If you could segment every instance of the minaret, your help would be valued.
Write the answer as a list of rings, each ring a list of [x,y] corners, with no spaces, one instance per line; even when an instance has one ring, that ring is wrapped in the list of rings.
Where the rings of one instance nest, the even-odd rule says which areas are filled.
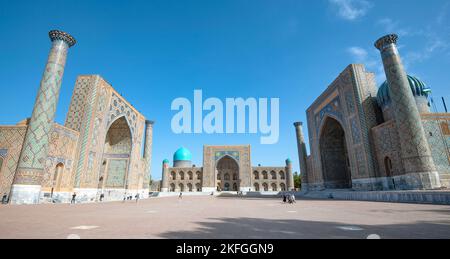
[[[168,192],[169,190],[168,186],[169,178],[169,162],[166,158],[163,162],[162,173],[161,190],[161,192]]]
[[[291,191],[291,190],[295,189],[294,179],[292,169],[292,163],[290,159],[286,159],[286,168],[285,166],[286,174],[286,179],[287,191]]]
[[[302,127],[303,123],[301,122],[295,122],[294,124],[296,131],[297,144],[300,167],[300,173],[302,181],[302,189],[306,190],[308,181],[307,180],[307,175],[308,175],[306,162],[307,158],[306,144],[305,143],[303,131]]]
[[[145,123],[146,127],[145,134],[144,155],[143,157],[145,162],[144,181],[144,189],[149,188],[149,184],[151,172],[151,168],[152,150],[152,144],[153,128],[154,122],[152,121],[146,120]]]
[[[413,95],[396,45],[398,36],[394,34],[390,34],[383,37],[376,41],[375,47],[380,50],[386,76],[389,87],[389,93],[391,98],[394,117],[400,140],[402,158],[405,171],[405,176],[406,188],[415,189],[428,189],[440,187],[439,176],[435,167],[417,106]]]
[[[41,183],[44,171],[44,167],[48,152],[49,140],[53,126],[58,101],[62,79],[64,71],[68,49],[74,45],[76,41],[72,36],[64,32],[56,30],[51,30],[49,34],[52,44],[38,93],[35,102],[32,114],[25,137],[13,184],[11,190],[11,204],[34,204],[38,203],[41,189]]]

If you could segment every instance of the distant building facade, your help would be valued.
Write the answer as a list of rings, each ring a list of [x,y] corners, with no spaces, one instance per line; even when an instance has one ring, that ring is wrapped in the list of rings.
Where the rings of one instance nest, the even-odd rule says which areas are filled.
[[[286,159],[286,166],[272,167],[252,167],[250,157],[250,145],[241,145],[239,146],[204,146],[203,157],[203,167],[197,167],[193,165],[191,161],[192,157],[190,151],[185,148],[180,148],[174,153],[173,160],[173,165],[171,168],[167,159],[163,161],[161,192],[217,192],[230,191],[234,192],[241,191],[277,192],[291,190],[294,188],[291,159]]]

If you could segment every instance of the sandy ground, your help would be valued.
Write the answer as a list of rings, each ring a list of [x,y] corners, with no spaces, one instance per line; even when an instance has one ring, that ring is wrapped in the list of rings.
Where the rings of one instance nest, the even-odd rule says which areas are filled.
[[[217,239],[329,238],[366,238],[370,235],[376,238],[450,238],[450,206],[347,201],[325,200],[298,200],[296,204],[284,204],[278,199],[220,198],[207,196],[203,197],[185,197],[181,199],[174,197],[141,200],[138,204],[134,201],[71,205],[67,204],[51,204],[16,206],[7,205],[0,206],[0,238],[119,238],[143,238],[196,239],[200,238]]]

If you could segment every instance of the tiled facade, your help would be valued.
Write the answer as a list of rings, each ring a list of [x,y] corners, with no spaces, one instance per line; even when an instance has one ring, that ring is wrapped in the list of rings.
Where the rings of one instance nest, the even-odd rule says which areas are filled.
[[[40,201],[52,199],[57,202],[68,202],[75,191],[80,201],[92,201],[97,199],[100,194],[104,193],[106,200],[121,200],[126,192],[130,195],[140,192],[141,196],[148,195],[150,168],[152,133],[151,125],[145,132],[146,125],[144,116],[138,112],[105,81],[98,75],[78,77],[75,87],[65,125],[54,124],[50,135],[48,151],[42,176]],[[21,148],[27,128],[27,121],[15,126],[0,126],[0,149],[3,160],[0,176],[0,192],[9,194],[17,166]],[[142,157],[141,150],[143,144],[148,144],[146,158]]]
[[[203,159],[203,167],[170,167],[167,162],[163,163],[163,174],[161,190],[164,192],[205,192],[228,191],[258,191],[262,192],[266,191],[285,191],[294,189],[293,180],[292,165],[288,159],[285,167],[252,167],[250,157],[251,150],[249,145],[243,145],[241,146],[204,146]]]
[[[389,86],[386,99],[390,101],[382,104],[377,101],[377,89],[373,74],[366,72],[363,65],[350,64],[307,110],[307,115],[310,149],[310,156],[300,150],[300,146],[304,144],[300,123],[295,124],[299,149],[299,158],[306,165],[302,171],[302,187],[306,190],[339,189],[368,190],[392,190],[433,189],[443,187],[450,187],[450,157],[448,124],[450,119],[450,114],[435,114],[430,112],[427,106],[426,92],[422,92],[423,83],[405,73],[395,46],[396,36],[389,35],[376,43],[382,55],[388,79],[384,87]],[[412,83],[420,84],[413,87]]]
[[[77,193],[77,202],[95,201],[103,193],[106,200],[121,200],[126,195],[133,195],[140,193],[141,197],[147,197],[149,187],[153,123],[146,122],[145,117],[139,112],[98,75],[78,76],[64,127],[54,122],[59,93],[68,51],[75,43],[75,39],[67,33],[60,31],[50,31],[49,35],[52,45],[31,117],[15,126],[0,126],[0,192],[7,194],[12,204],[35,204],[43,201],[56,202],[69,202],[73,193]],[[141,147],[145,147],[145,155],[141,154]]]

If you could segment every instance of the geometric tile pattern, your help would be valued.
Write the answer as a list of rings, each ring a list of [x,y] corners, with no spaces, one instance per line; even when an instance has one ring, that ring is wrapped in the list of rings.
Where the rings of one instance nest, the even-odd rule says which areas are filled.
[[[443,133],[440,126],[441,121],[437,120],[423,120],[424,129],[427,133],[427,138],[431,151],[435,165],[439,172],[450,173],[450,159],[447,139],[449,139],[449,137],[442,134]]]
[[[353,118],[350,120],[351,128],[353,143],[355,144],[359,144],[361,141],[361,134],[355,118]]]
[[[396,176],[404,174],[403,163],[401,157],[401,150],[398,133],[395,125],[393,121],[390,121],[383,124],[372,129],[373,137],[374,141],[375,150],[379,172],[378,176],[382,177],[386,177],[385,159],[386,157],[390,159],[392,164],[391,175]]]
[[[215,159],[216,161],[220,159],[225,156],[229,156],[233,158],[238,161],[239,161],[239,152],[237,151],[216,151],[215,154]]]
[[[323,136],[324,122],[326,117],[330,117],[338,121],[344,132],[345,136],[348,155],[348,159],[352,180],[367,178],[376,174],[376,163],[372,148],[370,130],[377,123],[373,104],[372,96],[376,89],[372,73],[366,72],[363,65],[359,65],[351,64],[340,74],[312,104],[307,110],[308,128],[310,144],[311,154],[306,160],[307,165],[307,174],[306,178],[309,186],[314,186],[314,188],[323,188],[325,181],[323,168],[326,157],[322,157],[321,152],[320,143]],[[374,187],[369,184],[363,187],[369,189]],[[328,181],[332,183],[333,179]]]
[[[44,187],[51,188],[53,183],[54,175],[58,164],[62,164],[64,169],[61,173],[64,174],[60,178],[60,188],[69,188],[73,184],[72,181],[72,161],[74,161],[76,154],[76,149],[78,141],[78,132],[76,132],[57,124],[55,124],[50,138],[48,154],[44,172],[42,181],[41,186]]]
[[[67,53],[69,46],[65,41],[59,40],[55,40],[52,45],[37,97],[35,102],[33,112],[29,124],[25,139],[23,148],[19,162],[17,173],[15,179],[15,184],[24,184],[39,185],[41,180],[47,154],[49,141],[57,106]]]
[[[83,116],[83,120],[81,124],[79,146],[79,157],[78,164],[75,175],[75,183],[74,183],[76,187],[81,187],[81,182],[83,178],[87,173],[86,166],[87,161],[89,153],[89,147],[88,143],[92,134],[91,135],[92,119],[93,113],[97,95],[98,84],[99,78],[97,77],[89,77],[89,93],[88,93],[84,112]]]
[[[128,160],[122,159],[120,160],[116,159],[114,160],[110,160],[108,164],[106,187],[113,188],[123,188],[125,185],[125,180],[128,162]]]
[[[143,165],[144,165],[143,172],[144,176],[143,177],[143,181],[142,185],[147,187],[150,182],[150,179],[152,155],[153,126],[153,122],[149,121],[146,121],[145,140],[144,148]]]
[[[332,115],[342,120],[343,117],[342,114],[341,110],[339,97],[336,97],[336,98],[329,102],[316,116],[316,125],[321,125],[325,115]],[[320,127],[319,127],[315,129],[317,130],[317,133],[319,131]]]
[[[418,109],[413,95],[403,66],[396,46],[396,38],[390,36],[377,42],[377,46],[381,52],[384,68],[389,86],[389,92],[392,102],[396,125],[399,132],[402,156],[406,173],[415,172],[435,172],[436,170],[432,159],[431,154],[426,138]]]
[[[1,156],[3,159],[3,164],[0,173],[0,193],[9,193],[14,177],[17,167],[20,154],[26,131],[26,127],[5,127],[0,129],[0,144]]]
[[[110,109],[108,117],[108,121],[107,125],[109,126],[110,125],[118,118],[125,116],[130,126],[130,129],[133,137],[136,130],[137,116],[135,112],[120,98],[114,93],[113,92],[112,96]]]
[[[217,162],[216,158],[216,154],[219,152],[224,155],[226,151],[228,156],[234,157],[239,165],[239,174],[242,176],[250,176],[252,172],[251,162],[250,155],[250,145],[243,145],[241,146],[204,146],[203,155],[203,177],[202,181],[203,187],[209,187],[216,188],[216,179],[215,170]],[[251,187],[251,179],[248,177],[244,177],[240,179],[240,187]]]
[[[90,77],[80,77],[76,82],[74,91],[72,97],[66,121],[65,126],[74,130],[79,131],[81,130],[83,119],[84,114],[85,116],[85,111],[88,97],[91,91],[92,86],[90,83]]]

